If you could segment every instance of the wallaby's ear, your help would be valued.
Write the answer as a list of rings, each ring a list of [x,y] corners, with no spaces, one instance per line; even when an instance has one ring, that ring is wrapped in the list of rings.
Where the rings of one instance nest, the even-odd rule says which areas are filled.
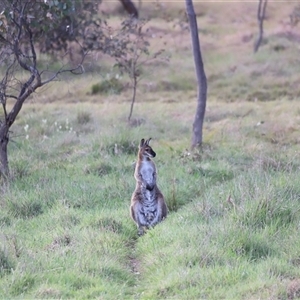
[[[139,147],[142,148],[144,146],[145,140],[143,139],[141,139]]]
[[[150,137],[147,141],[146,139],[145,145],[149,145],[149,143],[151,139]]]

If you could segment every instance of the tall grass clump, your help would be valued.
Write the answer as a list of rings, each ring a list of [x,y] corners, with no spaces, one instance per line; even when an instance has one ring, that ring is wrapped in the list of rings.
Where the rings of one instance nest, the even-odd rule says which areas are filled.
[[[0,249],[0,278],[5,275],[8,274],[14,269],[15,265],[15,264],[12,258],[2,246]]]
[[[30,274],[26,274],[21,277],[20,277],[13,281],[10,287],[10,292],[12,296],[16,296],[24,294],[31,292],[30,291],[33,287],[35,283],[35,276],[34,276]]]
[[[9,213],[12,216],[16,218],[29,218],[37,216],[41,214],[42,214],[44,209],[43,204],[40,200],[41,199],[36,199],[33,197],[28,196],[25,194],[20,193],[17,197],[8,197],[5,202]]]
[[[90,121],[91,123],[92,118],[91,113],[90,113],[86,111],[79,111],[77,114],[77,115],[76,119],[78,124],[80,125],[84,125],[89,123]]]

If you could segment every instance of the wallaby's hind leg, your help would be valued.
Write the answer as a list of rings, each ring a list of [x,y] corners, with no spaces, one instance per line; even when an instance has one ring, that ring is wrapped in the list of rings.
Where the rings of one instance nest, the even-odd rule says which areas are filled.
[[[164,198],[160,191],[158,191],[157,196],[157,202],[156,211],[153,219],[151,220],[150,225],[152,227],[153,227],[167,217],[167,208],[166,204],[164,200]]]
[[[138,235],[143,235],[145,231],[144,227],[147,227],[147,221],[144,215],[140,210],[139,208],[139,204],[138,202],[134,204],[133,204],[130,209],[131,216],[134,221],[136,224],[138,228]]]

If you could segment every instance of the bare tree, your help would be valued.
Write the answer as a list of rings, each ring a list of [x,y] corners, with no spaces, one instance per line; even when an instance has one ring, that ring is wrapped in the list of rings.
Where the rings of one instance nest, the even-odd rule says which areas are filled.
[[[198,28],[196,16],[192,0],[186,0],[186,11],[188,16],[190,28],[193,53],[198,87],[197,106],[196,113],[193,125],[192,145],[191,143],[192,149],[202,144],[203,132],[203,125],[205,113],[207,97],[207,81],[202,58],[198,33]]]
[[[131,18],[126,20],[122,23],[122,27],[120,31],[118,31],[116,35],[112,37],[111,42],[107,47],[107,52],[117,61],[116,65],[122,73],[127,74],[131,82],[132,96],[129,115],[128,116],[128,122],[130,122],[133,112],[134,105],[136,100],[136,95],[139,82],[142,80],[143,71],[143,67],[153,61],[159,58],[164,51],[164,48],[154,53],[150,53],[149,48],[150,44],[147,39],[145,34],[143,32],[143,28],[146,23],[146,20],[138,20]]]
[[[263,39],[263,24],[265,17],[266,12],[266,8],[268,0],[259,0],[257,15],[258,24],[259,28],[259,35],[257,40],[254,46],[254,52],[256,53],[258,50],[260,46]]]
[[[64,72],[70,72],[74,74],[80,74],[84,72],[81,64],[86,55],[82,54],[82,60],[77,66],[62,66],[59,70],[41,69],[38,64],[38,57],[36,51],[35,41],[33,35],[32,27],[36,26],[35,21],[39,22],[38,17],[43,18],[43,13],[46,13],[49,8],[39,1],[9,0],[2,0],[0,7],[4,17],[1,19],[0,28],[0,41],[1,45],[0,52],[0,67],[4,70],[2,80],[0,80],[0,101],[2,108],[2,112],[0,118],[0,175],[4,178],[10,178],[7,147],[10,139],[10,130],[22,108],[25,101],[41,87],[56,79]]]

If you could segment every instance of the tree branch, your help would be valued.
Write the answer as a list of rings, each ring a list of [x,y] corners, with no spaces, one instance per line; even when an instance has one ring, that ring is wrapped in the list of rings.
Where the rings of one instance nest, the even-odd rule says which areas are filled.
[[[70,72],[75,75],[79,75],[84,73],[83,60],[84,62],[86,55],[87,57],[88,52],[85,52],[82,56],[82,58],[79,64],[74,68],[68,69],[64,69],[64,66],[62,67],[49,78],[44,81],[41,81],[41,85],[39,86],[42,86],[52,81],[56,78],[61,74],[63,73]],[[44,72],[41,72],[41,76],[43,73]],[[76,71],[79,70],[79,72]]]

